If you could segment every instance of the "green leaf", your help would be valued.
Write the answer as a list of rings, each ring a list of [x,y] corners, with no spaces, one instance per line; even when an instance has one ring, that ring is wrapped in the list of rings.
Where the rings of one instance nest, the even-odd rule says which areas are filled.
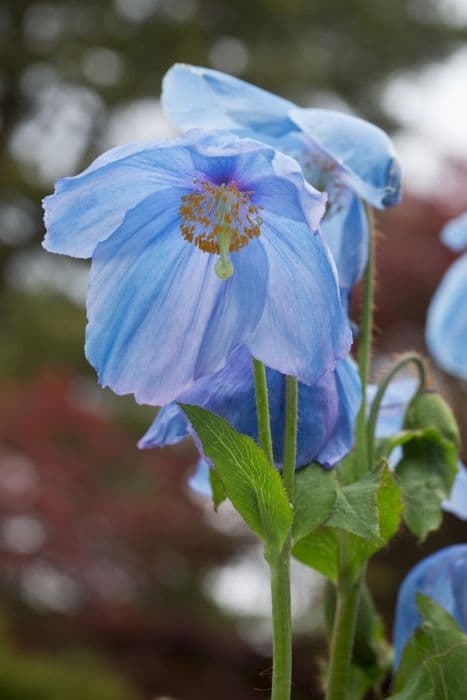
[[[376,496],[379,478],[379,471],[375,470],[358,481],[346,486],[341,486],[336,479],[337,490],[336,498],[332,512],[326,523],[327,527],[335,527],[369,539],[376,539],[379,535]]]
[[[333,582],[337,582],[338,570],[338,530],[321,526],[295,544],[291,552],[297,560],[319,572]]]
[[[292,511],[279,473],[267,459],[264,453],[251,438],[236,432],[224,419],[200,407],[179,404],[199,437],[206,455],[214,465],[226,494],[252,531],[259,536],[270,549],[277,552],[281,550],[290,531],[292,523]]]
[[[340,500],[337,499],[331,516],[325,524],[296,543],[293,549],[294,556],[303,563],[318,571],[334,582],[337,580],[339,547],[339,537],[341,538],[346,549],[346,558],[351,576],[357,575],[363,563],[386,544],[389,539],[398,531],[402,507],[400,491],[395,478],[386,465],[378,471],[374,472],[350,487],[340,487]],[[374,520],[370,515],[370,530],[365,523],[359,530],[367,535],[363,537],[354,534],[355,524],[360,524],[359,515],[354,518],[355,504],[360,501],[371,512],[371,502],[376,514],[376,526]],[[362,499],[360,490],[352,487],[363,482],[362,492],[366,496]],[[342,527],[337,527],[335,523],[340,523]],[[348,520],[345,513],[350,513]],[[354,499],[355,493],[359,494]],[[373,538],[368,538],[371,533]]]
[[[326,470],[317,463],[313,463],[297,471],[295,482],[295,497],[293,531],[293,541],[297,542],[317,528],[329,518],[336,499],[336,478],[334,470]]]
[[[423,622],[405,646],[400,666],[397,673],[394,685],[396,693],[392,698],[399,700],[407,700],[414,698],[425,700],[465,700],[467,681],[467,637],[454,620],[442,607],[428,597],[419,594],[416,599]]]
[[[226,494],[221,480],[216,470],[212,468],[209,471],[209,478],[212,491],[212,496],[214,508],[217,511],[222,502],[226,499]]]
[[[407,442],[404,446],[403,456],[396,468],[396,472],[401,488],[404,507],[403,517],[408,527],[422,542],[431,530],[435,530],[440,526],[442,519],[441,502],[449,496],[457,469],[457,451],[455,445],[441,436],[437,429],[427,428]]]

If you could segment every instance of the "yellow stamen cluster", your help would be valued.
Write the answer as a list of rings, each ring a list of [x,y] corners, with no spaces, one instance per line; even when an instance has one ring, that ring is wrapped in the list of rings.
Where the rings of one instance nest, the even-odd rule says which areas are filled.
[[[205,181],[195,180],[193,184],[195,188],[193,192],[182,197],[179,212],[182,218],[181,232],[185,239],[205,252],[219,255],[237,251],[248,244],[251,239],[259,236],[262,219],[258,216],[260,208],[250,203],[250,197],[254,192],[241,192],[235,183],[216,185]]]

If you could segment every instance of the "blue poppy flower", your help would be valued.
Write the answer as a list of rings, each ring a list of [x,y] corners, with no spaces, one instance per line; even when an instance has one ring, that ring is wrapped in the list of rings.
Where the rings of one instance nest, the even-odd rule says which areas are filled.
[[[306,179],[318,189],[328,193],[327,212],[322,225],[323,235],[329,244],[337,265],[344,302],[365,269],[368,246],[368,223],[360,198],[377,207],[394,206],[400,199],[401,175],[391,142],[383,131],[368,122],[350,115],[322,109],[303,109],[286,100],[231,76],[206,68],[177,64],[168,71],[163,82],[162,104],[170,120],[182,130],[198,127],[222,127],[244,136],[257,138],[295,157],[301,165]]]
[[[253,356],[282,372],[311,385],[334,366],[337,359],[348,354],[352,336],[340,300],[334,264],[317,228],[324,211],[326,198],[305,182],[298,163],[264,144],[223,133],[192,131],[181,139],[124,146],[107,152],[79,176],[58,180],[54,194],[44,200],[47,233],[43,245],[49,251],[80,257],[93,257],[87,300],[88,321],[85,351],[103,386],[109,386],[118,394],[134,393],[138,402],[161,406],[175,399],[197,379],[220,370],[234,349],[243,343]]]
[[[403,650],[416,628],[421,622],[416,603],[416,595],[420,593],[430,597],[443,607],[458,623],[467,634],[467,588],[465,584],[467,576],[467,544],[460,544],[445,548],[424,559],[412,569],[403,582],[399,591],[396,610],[394,637],[395,659],[395,667],[399,665]]]
[[[376,426],[376,438],[387,438],[402,430],[405,412],[408,404],[417,390],[418,382],[411,377],[392,381],[384,394]],[[451,513],[462,520],[467,520],[467,469],[460,461],[449,499],[445,499],[442,503],[443,510]],[[402,455],[401,447],[397,447],[391,454],[389,460],[390,467],[394,468],[400,460]],[[367,402],[369,411],[377,389],[376,385],[370,385],[367,390]]]
[[[352,445],[354,424],[361,400],[360,382],[355,365],[350,359],[343,359],[338,362],[335,370],[328,373],[313,387],[300,384],[298,394],[299,410],[297,444],[297,466],[301,467],[314,460],[329,468],[341,460],[350,450]],[[223,417],[238,431],[258,440],[254,380],[251,356],[245,347],[241,347],[232,353],[227,365],[215,375],[198,380],[194,386],[178,398],[180,402],[201,406]],[[177,442],[191,433],[191,429],[182,411],[173,403],[162,408],[153,423],[138,444],[142,448],[160,447]],[[282,462],[285,415],[285,378],[278,372],[267,368],[268,391],[270,398],[270,412],[274,459],[279,468]],[[206,487],[208,473],[205,462],[201,461],[194,483]]]
[[[427,316],[426,341],[431,353],[439,365],[448,372],[463,379],[467,379],[467,253],[465,253],[452,264],[446,272],[431,301]],[[467,248],[467,212],[448,222],[441,233],[441,238],[448,247],[457,252]]]

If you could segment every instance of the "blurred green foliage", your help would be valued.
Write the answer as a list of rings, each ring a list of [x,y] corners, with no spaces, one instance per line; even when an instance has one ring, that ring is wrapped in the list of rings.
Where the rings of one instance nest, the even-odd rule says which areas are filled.
[[[135,693],[105,662],[88,653],[61,653],[52,655],[25,655],[13,650],[7,638],[6,632],[2,629],[0,633],[0,697],[5,700],[135,700]]]

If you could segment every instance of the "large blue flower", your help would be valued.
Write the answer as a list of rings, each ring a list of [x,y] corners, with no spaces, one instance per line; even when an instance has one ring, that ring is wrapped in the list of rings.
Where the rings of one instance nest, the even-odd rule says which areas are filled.
[[[411,377],[392,381],[384,395],[376,426],[376,438],[387,438],[402,430],[405,412],[410,401],[417,389],[417,381]],[[445,499],[442,503],[443,509],[463,520],[467,520],[467,469],[460,461],[449,499]],[[395,468],[401,457],[402,449],[398,447],[391,453],[389,461],[391,467]],[[367,401],[370,408],[377,389],[376,385],[370,385],[367,390]]]
[[[467,380],[467,252],[452,264],[445,274],[431,301],[427,317],[426,340],[431,353],[439,365],[448,372]],[[457,252],[467,248],[467,212],[448,223],[441,232],[441,238],[448,247]]]
[[[47,233],[43,245],[49,251],[92,259],[87,305],[86,355],[99,374],[100,382],[120,394],[133,393],[139,402],[161,406],[175,399],[197,379],[221,370],[233,350],[243,343],[253,355],[270,366],[311,385],[333,367],[337,359],[347,354],[352,337],[340,300],[334,265],[317,227],[325,208],[325,197],[306,183],[296,161],[261,143],[218,132],[193,131],[174,141],[145,143],[116,148],[101,156],[79,176],[58,180],[54,194],[44,200]]]
[[[348,453],[352,446],[354,422],[361,400],[360,384],[357,370],[350,358],[338,361],[335,371],[327,373],[313,388],[300,383],[298,393],[299,411],[297,445],[297,466],[301,467],[315,460],[327,467],[334,465]],[[258,440],[254,381],[251,357],[245,347],[239,347],[231,356],[227,365],[219,372],[213,376],[201,379],[189,390],[179,397],[180,402],[201,406],[216,413],[224,418],[238,431]],[[162,408],[155,420],[139,443],[142,448],[160,447],[178,442],[190,433],[190,427],[184,415],[174,403]],[[281,466],[283,450],[283,438],[285,419],[285,377],[278,372],[268,368],[267,376],[274,458],[277,465]],[[194,483],[205,487],[208,470],[206,462],[202,459]]]
[[[421,622],[416,603],[417,592],[430,597],[440,604],[453,617],[467,634],[467,588],[465,584],[467,576],[467,544],[460,544],[445,548],[426,558],[414,567],[405,579],[399,591],[396,612],[394,637],[395,657],[395,665],[399,664],[403,650],[416,628]]]
[[[330,246],[338,268],[343,298],[347,298],[363,271],[366,261],[368,245],[368,223],[360,198],[377,207],[393,206],[400,200],[400,171],[390,139],[381,129],[359,118],[329,110],[300,108],[290,102],[231,76],[209,69],[185,65],[174,65],[164,78],[162,100],[165,111],[174,124],[183,130],[198,127],[223,127],[244,136],[257,138],[295,157],[301,165],[306,178],[318,189],[328,193],[327,212],[322,225],[323,234]]]

